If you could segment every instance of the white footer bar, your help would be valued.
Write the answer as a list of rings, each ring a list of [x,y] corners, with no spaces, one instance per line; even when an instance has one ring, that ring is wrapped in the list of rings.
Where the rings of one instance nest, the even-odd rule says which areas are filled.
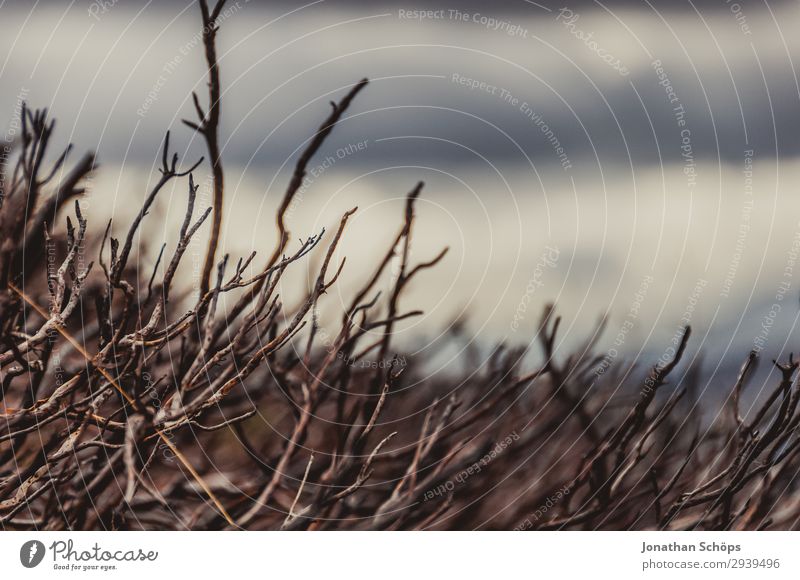
[[[673,578],[682,573],[695,578],[800,578],[799,535],[791,532],[691,533],[644,532],[514,532],[380,533],[337,532],[315,533],[235,532],[98,532],[46,533],[0,532],[0,575],[4,578],[73,578],[156,579],[191,573],[193,578],[264,578],[323,578],[329,580],[371,577],[408,580],[430,578],[484,579],[574,577],[578,574],[618,578]]]

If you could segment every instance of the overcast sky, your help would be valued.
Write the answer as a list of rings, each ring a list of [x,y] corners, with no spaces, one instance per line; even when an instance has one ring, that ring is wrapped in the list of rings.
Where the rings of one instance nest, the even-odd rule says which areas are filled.
[[[762,155],[796,155],[800,152],[797,78],[792,58],[799,52],[796,30],[800,14],[797,3],[655,2],[612,2],[599,6],[592,2],[569,3],[573,22],[554,3],[492,2],[398,4],[321,1],[301,9],[301,3],[231,2],[219,39],[225,84],[224,118],[227,156],[247,163],[254,150],[258,163],[280,162],[296,147],[346,85],[366,75],[374,81],[355,109],[366,114],[342,129],[343,136],[378,138],[402,132],[434,135],[475,147],[496,157],[518,158],[517,144],[540,161],[553,160],[552,142],[521,120],[521,110],[498,96],[503,88],[538,112],[573,159],[601,155],[603,161],[655,162],[680,158],[676,120],[652,63],[660,60],[691,127],[693,152],[697,157],[739,159],[745,146],[754,148]],[[198,16],[191,2],[148,3],[127,1],[115,3],[16,2],[0,7],[0,45],[5,58],[0,74],[4,85],[0,105],[7,119],[21,93],[34,106],[50,106],[81,147],[100,148],[105,159],[151,160],[153,139],[192,111],[187,98],[192,88],[202,88],[202,50],[196,50]],[[416,144],[406,143],[382,150],[394,159],[414,160]],[[437,145],[425,155],[469,161],[457,148]],[[419,21],[403,16],[419,6],[442,11],[445,16]],[[454,73],[498,88],[494,94],[452,82]],[[621,75],[600,56],[623,65],[629,74]],[[462,5],[463,22],[447,5]],[[498,129],[476,131],[486,121]]]

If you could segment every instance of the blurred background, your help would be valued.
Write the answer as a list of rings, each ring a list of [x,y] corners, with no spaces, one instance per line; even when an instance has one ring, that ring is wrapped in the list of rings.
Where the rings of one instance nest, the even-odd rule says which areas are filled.
[[[770,359],[785,356],[799,343],[800,285],[800,91],[794,57],[800,55],[800,3],[769,0],[756,1],[460,2],[268,2],[228,0],[218,38],[224,92],[222,114],[227,213],[223,226],[223,247],[235,257],[256,249],[265,260],[275,243],[274,213],[300,151],[329,111],[329,105],[363,76],[371,80],[312,164],[307,180],[286,218],[295,239],[334,225],[345,209],[360,207],[339,253],[349,256],[345,273],[326,301],[347,303],[401,225],[404,197],[419,179],[425,181],[412,258],[425,262],[447,245],[451,250],[441,266],[420,276],[403,304],[427,313],[397,330],[419,356],[458,319],[478,345],[531,343],[543,304],[554,302],[563,318],[562,348],[572,347],[591,335],[601,315],[609,316],[598,350],[651,364],[666,352],[681,327],[690,321],[696,334],[690,349],[710,375],[735,371],[753,347]],[[0,108],[8,139],[18,133],[20,102],[47,108],[58,121],[58,140],[98,152],[101,166],[83,203],[96,228],[111,216],[120,223],[139,206],[156,175],[165,130],[188,164],[204,154],[203,142],[179,121],[193,117],[192,90],[207,98],[199,13],[193,1],[7,1],[0,3]],[[185,183],[165,192],[143,243],[142,267],[150,268],[162,241],[173,241],[186,199]],[[202,204],[210,202],[208,166],[198,169]],[[197,269],[206,245],[202,240],[193,248]],[[327,308],[332,321],[341,311]]]

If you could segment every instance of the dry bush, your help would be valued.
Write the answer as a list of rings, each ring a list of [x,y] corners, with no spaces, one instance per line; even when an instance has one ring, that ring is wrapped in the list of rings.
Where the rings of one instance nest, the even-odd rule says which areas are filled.
[[[360,81],[336,104],[298,160],[275,221],[280,240],[268,258],[216,259],[225,178],[218,146],[220,92],[215,39],[222,0],[212,9],[200,0],[210,89],[208,113],[194,95],[198,121],[186,122],[207,144],[214,187],[213,208],[195,216],[194,165],[185,169],[164,140],[160,179],[121,238],[116,226],[90,230],[77,202],[64,230],[58,226],[96,163],[90,154],[66,172],[67,152],[48,163],[48,143],[54,127],[43,111],[23,110],[22,137],[11,163],[4,165],[0,212],[0,380],[0,523],[4,529],[666,529],[795,529],[800,515],[796,476],[799,466],[797,361],[778,365],[782,379],[768,398],[742,417],[738,402],[756,358],[750,354],[733,389],[724,415],[709,423],[691,411],[692,374],[684,374],[676,386],[665,386],[685,353],[690,331],[678,337],[672,358],[654,368],[633,390],[637,372],[618,364],[602,374],[603,357],[592,353],[601,329],[570,357],[556,353],[559,318],[546,307],[536,338],[546,362],[535,371],[523,371],[526,349],[500,346],[483,362],[478,354],[434,377],[392,345],[396,322],[420,314],[401,305],[404,287],[442,259],[446,250],[426,263],[409,262],[419,183],[408,196],[396,236],[341,316],[338,333],[323,336],[317,321],[318,302],[344,269],[332,260],[352,212],[343,215],[336,231],[292,244],[283,217],[304,180],[307,165],[367,81]],[[134,268],[137,235],[161,189],[177,179],[187,183],[187,207],[177,246],[163,252],[153,273]],[[172,296],[183,288],[177,269],[193,236],[212,213],[210,238],[197,302],[186,310]],[[277,295],[283,275],[316,251],[324,256],[308,293],[285,301]],[[395,260],[400,261],[391,290],[382,296],[376,289]],[[456,324],[447,340],[470,343]],[[96,254],[97,268],[84,257]],[[219,306],[230,295],[233,307]]]

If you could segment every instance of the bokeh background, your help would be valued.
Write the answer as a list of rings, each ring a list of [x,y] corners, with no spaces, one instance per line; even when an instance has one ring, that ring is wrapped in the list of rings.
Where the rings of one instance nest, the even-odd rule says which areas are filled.
[[[346,88],[365,76],[372,80],[316,159],[288,222],[295,239],[333,225],[345,209],[360,208],[341,250],[349,259],[341,282],[326,300],[347,302],[399,226],[404,196],[418,180],[425,180],[413,257],[425,261],[447,244],[452,249],[443,263],[417,280],[405,304],[426,309],[426,315],[397,329],[418,357],[458,319],[477,345],[532,342],[542,305],[553,301],[563,317],[562,349],[570,348],[591,334],[601,315],[609,318],[598,349],[651,363],[661,356],[683,324],[690,321],[696,333],[691,350],[711,376],[733,372],[754,346],[768,358],[784,357],[797,343],[800,308],[800,90],[795,62],[800,53],[800,3],[787,1],[483,2],[268,2],[229,0],[218,39],[224,89],[222,119],[227,205],[222,244],[235,257],[257,249],[265,259],[275,243],[273,216],[300,150]],[[47,108],[58,121],[60,143],[97,151],[101,165],[82,204],[96,227],[134,212],[157,176],[161,140],[167,128],[188,164],[204,153],[202,142],[179,120],[194,117],[190,91],[206,93],[199,15],[193,1],[103,1],[0,1],[0,109],[8,137],[18,132],[20,102]],[[151,267],[161,241],[174,241],[186,194],[183,184],[161,196],[158,219],[142,239],[142,267]],[[202,204],[210,201],[207,165],[198,170]],[[194,251],[199,263],[205,246],[199,241]]]

